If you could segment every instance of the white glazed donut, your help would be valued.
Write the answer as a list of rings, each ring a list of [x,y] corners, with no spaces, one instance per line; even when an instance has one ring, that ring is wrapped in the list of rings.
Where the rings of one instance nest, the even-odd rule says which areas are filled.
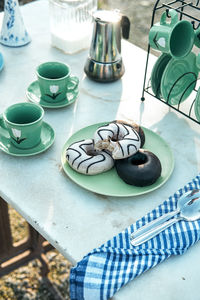
[[[114,162],[112,157],[111,154],[105,151],[98,151],[94,149],[94,140],[92,139],[87,139],[85,140],[77,141],[69,146],[66,151],[66,158],[70,166],[75,170],[80,173],[89,175],[93,175],[101,173],[111,169],[114,165]]]
[[[112,154],[113,159],[123,159],[133,155],[134,154],[138,151],[141,145],[141,140],[139,134],[134,130],[132,126],[127,125],[113,122],[104,126],[99,127],[97,131],[96,131],[94,135],[95,149],[100,150],[106,149],[107,150],[113,153]]]

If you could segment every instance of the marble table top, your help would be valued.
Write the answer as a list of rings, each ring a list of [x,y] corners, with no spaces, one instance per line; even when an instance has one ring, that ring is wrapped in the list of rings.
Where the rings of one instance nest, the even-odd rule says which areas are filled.
[[[43,153],[32,157],[14,157],[0,151],[0,168],[1,172],[0,189],[0,196],[17,210],[22,216],[68,259],[74,264],[95,247],[99,246],[154,208],[199,173],[200,169],[200,130],[199,125],[184,117],[149,95],[145,95],[146,99],[144,103],[140,101],[142,90],[146,56],[146,52],[128,42],[122,41],[122,55],[126,70],[122,79],[116,82],[107,84],[96,83],[90,80],[84,75],[83,68],[88,54],[88,50],[72,55],[67,55],[50,45],[50,38],[47,0],[33,2],[22,7],[23,18],[32,41],[28,46],[17,48],[10,48],[0,45],[0,51],[4,57],[5,65],[0,75],[0,91],[1,95],[0,112],[3,112],[6,107],[16,102],[27,101],[25,93],[30,83],[36,80],[35,70],[38,64],[47,61],[60,61],[70,65],[74,74],[80,78],[80,95],[75,103],[62,109],[46,109],[44,120],[54,128],[56,137],[53,146]],[[159,134],[171,147],[175,160],[175,168],[169,180],[162,186],[153,192],[135,197],[110,197],[93,193],[80,187],[69,179],[63,171],[61,163],[61,151],[66,141],[74,132],[89,125],[114,119],[133,120],[137,123],[150,129]],[[199,281],[200,275],[199,261],[200,247],[199,243],[194,246],[183,256],[170,258],[162,264],[142,275],[120,290],[112,299],[135,300],[147,299],[178,300],[198,300],[200,293]],[[156,58],[152,57],[149,66],[153,66]],[[0,23],[3,15],[1,12],[0,17]]]

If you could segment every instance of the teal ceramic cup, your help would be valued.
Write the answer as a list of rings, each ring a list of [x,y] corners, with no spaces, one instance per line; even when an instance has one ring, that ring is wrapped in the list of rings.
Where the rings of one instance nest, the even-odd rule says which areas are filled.
[[[160,22],[152,26],[149,33],[149,42],[150,46],[154,49],[170,55],[175,58],[179,58],[187,56],[191,51],[194,44],[195,33],[192,25],[189,21],[185,20],[178,21],[178,14],[175,10],[171,9],[168,13],[170,16],[170,23],[166,22],[167,16],[167,12],[164,12],[161,17]]]
[[[3,120],[3,125],[5,125],[4,129],[0,128],[0,130],[7,130],[9,134],[10,138],[10,142],[16,147],[22,149],[28,149],[32,148],[36,146],[40,143],[42,125],[43,121],[44,111],[42,107],[33,103],[24,102],[18,103],[12,105],[7,108],[1,116]]]
[[[77,88],[79,83],[79,79],[75,76],[71,76],[71,71],[70,67],[66,64],[58,62],[47,62],[42,64],[41,64],[37,67],[36,71],[39,85],[41,93],[41,97],[44,101],[52,103],[59,102],[67,99],[67,93],[73,94],[72,95],[77,93]]]

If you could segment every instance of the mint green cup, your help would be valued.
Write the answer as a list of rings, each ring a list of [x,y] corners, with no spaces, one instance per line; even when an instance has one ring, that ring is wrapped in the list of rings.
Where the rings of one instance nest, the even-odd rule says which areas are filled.
[[[41,136],[41,132],[43,120],[44,112],[43,108],[36,104],[23,102],[21,103],[14,104],[8,107],[1,116],[4,122],[3,122],[9,134],[10,138],[10,142],[16,147],[22,149],[28,149],[32,148],[36,146],[40,143]]]
[[[165,11],[161,17],[160,22],[152,26],[149,32],[149,42],[150,46],[154,49],[170,55],[175,58],[181,58],[187,56],[191,51],[194,44],[195,33],[192,25],[189,21],[185,20],[178,21],[178,14],[175,10],[171,9],[168,13],[171,17],[169,24],[166,20],[167,18],[167,14]]]
[[[54,103],[62,101],[67,99],[67,93],[71,93],[74,97],[77,93],[77,88],[79,83],[79,79],[75,76],[71,76],[71,71],[70,67],[66,64],[58,62],[48,62],[41,64],[37,67],[36,72],[41,93],[41,98],[45,101],[50,103]]]

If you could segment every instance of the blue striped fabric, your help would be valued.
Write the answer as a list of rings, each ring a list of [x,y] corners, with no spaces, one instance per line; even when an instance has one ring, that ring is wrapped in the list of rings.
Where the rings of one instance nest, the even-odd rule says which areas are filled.
[[[102,300],[111,298],[121,287],[144,272],[160,263],[172,255],[181,255],[192,245],[200,239],[200,221],[187,222],[185,221],[180,221],[168,228],[152,239],[139,246],[135,247],[130,244],[130,234],[145,224],[165,213],[176,209],[178,199],[183,193],[193,189],[200,188],[200,174],[183,188],[177,191],[173,196],[169,197],[166,201],[151,212],[101,246],[88,253],[75,267],[71,269],[70,278],[70,292],[71,300]]]

